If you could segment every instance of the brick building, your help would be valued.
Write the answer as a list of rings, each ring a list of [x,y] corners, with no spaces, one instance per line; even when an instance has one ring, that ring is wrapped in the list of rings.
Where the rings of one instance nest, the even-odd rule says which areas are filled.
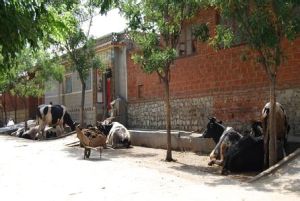
[[[216,51],[206,43],[195,41],[191,33],[191,27],[198,23],[208,22],[210,31],[214,30],[214,28],[220,21],[219,17],[215,10],[210,9],[200,12],[198,17],[185,25],[178,49],[178,57],[171,69],[171,76],[170,89],[172,113],[172,129],[197,130],[206,126],[208,116],[215,116],[226,124],[240,130],[248,129],[250,120],[259,118],[262,108],[269,99],[269,86],[266,75],[261,66],[257,65],[254,60],[241,61],[241,53],[245,50],[245,46],[237,41],[235,45],[228,49]],[[142,128],[165,128],[165,123],[163,98],[163,85],[156,74],[149,75],[142,72],[140,68],[134,64],[129,54],[128,61],[128,117],[129,127]],[[277,77],[277,101],[283,104],[287,112],[289,124],[292,126],[289,135],[289,140],[295,140],[300,139],[300,38],[290,43],[285,41],[283,45],[287,59],[281,67]]]

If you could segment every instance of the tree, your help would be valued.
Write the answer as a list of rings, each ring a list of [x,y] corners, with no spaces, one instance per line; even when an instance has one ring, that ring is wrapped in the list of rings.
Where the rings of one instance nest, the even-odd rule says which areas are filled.
[[[64,39],[69,30],[72,30],[74,25],[74,19],[71,12],[67,11],[77,4],[78,4],[78,0],[68,0],[63,2],[55,0],[0,0],[0,54],[0,69],[9,68],[16,57],[24,48],[31,47],[37,50],[41,40],[45,46],[55,41],[60,41]]]
[[[270,156],[265,156],[265,161],[269,160],[269,166],[273,165],[277,162],[276,127],[275,110],[276,96],[275,92],[276,86],[276,78],[278,70],[283,62],[285,57],[282,45],[282,40],[293,40],[297,37],[300,30],[300,19],[299,10],[300,2],[297,0],[253,0],[249,1],[231,0],[211,0],[212,5],[215,6],[222,16],[226,18],[233,18],[237,23],[239,29],[243,36],[248,47],[256,52],[256,61],[261,65],[267,76],[270,88],[270,96],[269,96],[271,105],[270,116],[268,120],[268,129],[265,134],[265,150],[268,150]],[[232,32],[228,27],[217,26],[216,34],[211,43],[215,45],[221,42],[226,45],[230,43]]]
[[[54,57],[49,53],[45,50],[41,49],[34,51],[30,48],[27,48],[18,53],[16,58],[12,64],[11,68],[6,69],[5,73],[0,74],[0,89],[1,93],[10,93],[17,96],[21,98],[24,104],[25,108],[27,108],[27,97],[41,97],[44,93],[47,88],[46,85],[47,81],[54,80],[61,81],[64,72],[64,68],[59,64],[59,59]],[[25,109],[25,130],[27,127],[27,121],[28,115]]]
[[[78,72],[82,87],[81,96],[80,122],[81,125],[84,125],[84,114],[85,96],[86,84],[86,80],[91,69],[97,68],[101,66],[101,63],[98,57],[96,56],[94,46],[95,48],[95,41],[92,39],[87,38],[87,37],[81,29],[79,29],[77,33],[73,34],[67,41],[64,47],[67,51],[68,58],[71,64],[72,69],[77,71]]]
[[[70,32],[69,36],[66,41],[66,42],[61,44],[62,48],[66,50],[68,59],[70,62],[71,69],[72,69],[78,72],[82,87],[81,96],[80,122],[81,125],[84,125],[84,110],[85,100],[86,80],[91,69],[99,68],[101,67],[101,63],[95,52],[95,40],[89,36],[90,28],[92,24],[93,16],[95,13],[95,7],[94,2],[95,1],[91,0],[77,7],[73,11],[76,16],[77,27],[75,31]],[[89,20],[89,26],[86,34],[80,27],[80,23],[86,20]]]
[[[164,99],[166,119],[167,139],[167,148],[166,161],[173,161],[171,145],[171,116],[170,93],[171,69],[171,65],[177,57],[176,49],[178,45],[184,22],[194,17],[202,5],[202,1],[192,0],[146,0],[142,1],[134,0],[128,0],[130,1],[121,2],[121,9],[129,21],[129,29],[131,37],[138,47],[137,51],[132,57],[135,63],[139,64],[143,71],[150,74],[152,73],[156,73],[162,82],[164,87]]]

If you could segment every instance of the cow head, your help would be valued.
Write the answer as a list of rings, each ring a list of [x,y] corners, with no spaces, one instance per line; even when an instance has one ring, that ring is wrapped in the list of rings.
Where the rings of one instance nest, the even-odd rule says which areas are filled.
[[[218,120],[214,117],[208,117],[209,121],[207,125],[207,129],[204,131],[203,136],[205,138],[213,138],[214,142],[217,144],[222,134],[225,129],[226,128],[222,125],[222,121],[216,121]]]
[[[107,136],[109,133],[113,125],[112,122],[104,121],[102,122],[97,122],[97,127],[99,131],[103,133],[103,134]]]
[[[253,120],[251,122],[251,130],[250,135],[254,137],[258,137],[263,135],[263,131],[262,122],[263,121]]]
[[[73,121],[69,113],[67,112],[65,112],[65,114],[63,118],[64,118],[63,121],[64,119],[64,123],[68,125],[71,129],[73,132],[75,130],[77,123]]]

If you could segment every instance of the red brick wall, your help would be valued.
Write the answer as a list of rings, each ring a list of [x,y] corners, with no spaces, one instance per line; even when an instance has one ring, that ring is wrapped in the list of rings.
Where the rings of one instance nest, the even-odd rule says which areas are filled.
[[[268,99],[268,83],[266,75],[261,66],[257,65],[254,60],[249,60],[245,62],[240,59],[241,53],[245,50],[245,46],[238,46],[224,50],[216,51],[205,43],[197,43],[197,53],[193,55],[177,59],[171,70],[171,74],[170,93],[173,99],[192,97],[213,96],[213,103],[214,115],[223,120],[231,121],[240,120],[245,122],[250,119],[257,118],[263,106]],[[139,67],[134,64],[128,55],[128,98],[129,104],[134,103],[157,100],[161,100],[163,93],[163,86],[160,82],[156,73],[149,75],[142,72]],[[285,41],[283,45],[285,53],[288,59],[281,67],[278,73],[278,81],[277,90],[300,87],[300,38],[291,43]],[[209,22],[210,29],[213,30],[217,20],[217,16],[214,10],[207,10],[202,13],[196,21],[199,22]],[[143,85],[142,90],[142,97],[138,98],[138,85]]]

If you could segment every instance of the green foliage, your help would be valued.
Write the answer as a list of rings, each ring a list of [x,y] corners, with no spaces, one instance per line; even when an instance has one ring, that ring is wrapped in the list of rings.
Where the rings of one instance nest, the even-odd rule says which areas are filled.
[[[74,33],[68,38],[66,43],[64,47],[67,51],[67,53],[69,60],[71,64],[71,68],[79,73],[80,78],[83,83],[86,79],[91,68],[100,68],[102,65],[99,57],[96,55],[95,50],[95,40],[91,38],[88,38],[85,34],[81,29],[78,29],[78,31]]]
[[[72,29],[75,21],[72,15],[68,10],[68,9],[78,2],[75,0],[69,0],[65,2],[50,0],[0,0],[0,54],[2,58],[0,61],[0,69],[9,68],[16,57],[23,49],[29,46],[37,50],[41,41],[46,45],[54,42],[55,41],[60,41],[64,39],[68,30]]]
[[[34,51],[29,48],[25,48],[21,53],[17,54],[17,59],[15,59],[11,67],[4,72],[0,74],[0,92],[10,92],[21,97],[26,97],[30,96],[39,97],[43,95],[46,88],[47,88],[46,83],[48,84],[50,83],[46,81],[54,80],[61,81],[64,73],[64,67],[59,64],[59,59],[53,57],[47,52],[41,49]]]
[[[215,36],[210,39],[209,41],[210,45],[211,45],[216,49],[226,48],[230,47],[233,41],[234,37],[234,35],[231,29],[227,27],[221,25],[217,25],[216,28],[216,32]]]
[[[129,0],[125,2],[121,2],[121,9],[129,21],[129,28],[130,34],[133,40],[137,45],[140,51],[133,56],[134,61],[141,65],[142,69],[147,73],[158,72],[162,77],[167,76],[170,65],[176,58],[176,49],[184,22],[192,18],[198,12],[200,7],[203,6],[203,2],[198,0],[183,1],[175,0],[170,0],[166,1],[160,0],[147,0],[143,1],[133,0]]]
[[[193,26],[193,35],[199,40],[203,42],[206,42],[209,38],[209,31],[208,24],[206,23],[202,23],[204,24],[201,24]]]
[[[93,15],[95,14],[97,5],[98,5],[98,0],[89,0],[82,3],[83,4],[79,4],[72,9],[72,13],[76,18],[76,28],[68,32],[68,36],[66,37],[66,41],[61,43],[61,46],[64,51],[66,51],[66,54],[71,65],[70,64],[71,69],[78,72],[82,84],[85,84],[85,81],[87,78],[91,68],[101,68],[102,66],[100,59],[95,52],[95,42],[96,42],[93,38],[89,37],[89,30],[85,33],[80,27],[80,23],[88,19],[90,21],[88,29],[90,29],[92,20],[93,20]]]
[[[118,6],[121,1],[122,0],[93,0],[93,2],[94,6],[100,8],[100,13],[104,14],[111,9]]]
[[[164,68],[170,64],[176,57],[176,50],[172,48],[165,47],[165,48],[161,47],[160,43],[159,38],[155,33],[151,32],[142,34],[133,32],[132,35],[134,37],[135,41],[139,46],[139,48],[142,53],[143,54],[134,54],[132,58],[136,63],[141,64],[142,69],[147,73],[153,73],[154,71],[163,72]]]
[[[298,36],[300,29],[300,0],[276,0],[272,1],[266,0],[254,0],[250,1],[234,0],[211,0],[211,5],[216,7],[220,12],[221,16],[225,18],[232,18],[237,22],[238,28],[244,36],[245,41],[249,47],[260,52],[260,56],[257,60],[265,66],[278,66],[281,64],[283,57],[282,51],[280,49],[280,44],[283,38],[287,38],[289,40],[293,40]],[[228,32],[219,31],[217,26],[217,33],[211,42],[215,46],[221,43],[227,43],[228,39]]]

